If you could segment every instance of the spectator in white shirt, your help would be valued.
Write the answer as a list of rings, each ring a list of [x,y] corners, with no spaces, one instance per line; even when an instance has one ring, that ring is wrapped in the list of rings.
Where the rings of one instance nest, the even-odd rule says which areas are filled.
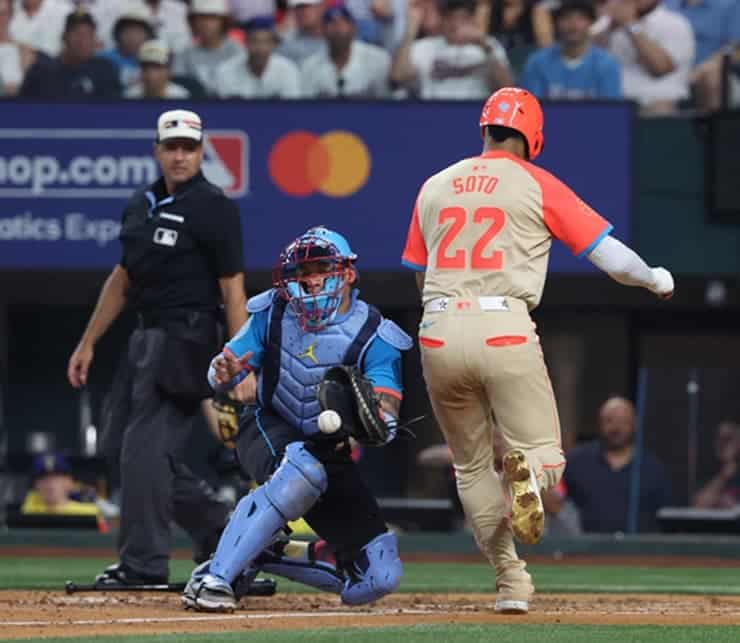
[[[328,6],[323,15],[324,31],[327,46],[323,50],[307,59],[301,67],[301,74],[305,95],[309,97],[324,98],[384,98],[389,96],[389,75],[391,59],[389,54],[383,49],[356,39],[356,29],[353,16],[342,2]]]
[[[276,53],[278,38],[274,19],[269,15],[252,19],[243,25],[247,40],[246,54],[223,63],[218,69],[216,89],[218,95],[224,98],[236,97],[252,99],[299,98],[301,94],[298,68],[291,60]]]
[[[284,35],[278,51],[298,64],[310,56],[322,50],[325,46],[322,25],[323,4],[325,0],[287,0],[287,6],[292,12],[292,17],[296,27]]]
[[[441,9],[442,18],[441,35],[417,39],[422,17],[422,6],[414,0],[410,0],[406,34],[394,58],[391,76],[393,82],[408,89],[423,99],[482,100],[499,87],[513,85],[506,52],[496,39],[487,35],[474,23],[474,3],[470,0],[444,0]]]
[[[598,44],[603,44],[621,64],[624,96],[639,101],[643,113],[669,113],[676,110],[680,101],[689,97],[690,75],[695,55],[695,43],[692,28],[685,17],[664,7],[660,0],[608,0],[604,14],[594,26],[595,39]]]
[[[171,53],[167,44],[161,40],[151,40],[144,43],[139,50],[139,62],[141,69],[141,81],[127,90],[124,95],[126,99],[186,99],[190,97],[189,90],[171,81],[170,67],[171,61]]]
[[[73,5],[65,0],[22,0],[17,5],[10,26],[10,34],[12,39],[21,44],[26,45],[50,57],[58,56],[62,48],[62,37],[64,30],[66,17],[74,9]]]
[[[10,38],[9,26],[13,13],[13,7],[12,0],[0,0],[0,95],[7,96],[13,96],[17,94],[20,88],[23,78],[22,54],[19,45]]]
[[[196,44],[188,48],[175,57],[174,72],[176,76],[188,76],[196,79],[209,95],[217,94],[217,69],[224,63],[244,55],[243,48],[228,36],[231,21],[228,0],[191,0],[189,21]]]

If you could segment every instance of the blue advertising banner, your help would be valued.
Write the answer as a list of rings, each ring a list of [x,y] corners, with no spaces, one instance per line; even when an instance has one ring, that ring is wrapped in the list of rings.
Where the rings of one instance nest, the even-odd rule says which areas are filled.
[[[480,103],[336,103],[314,102],[249,103],[228,101],[180,105],[200,112],[206,129],[204,173],[239,202],[242,215],[247,269],[271,269],[282,246],[312,225],[325,224],[348,236],[364,269],[397,270],[416,193],[425,178],[457,160],[480,153],[478,122]],[[55,104],[0,102],[0,269],[106,269],[117,263],[121,251],[117,239],[121,210],[133,189],[158,177],[152,149],[156,117],[173,103]],[[629,241],[632,186],[632,141],[633,107],[627,103],[553,103],[545,105],[545,149],[537,163],[553,172],[615,225],[615,235]],[[562,273],[590,271],[590,262],[575,259],[557,242],[553,247],[551,269]]]

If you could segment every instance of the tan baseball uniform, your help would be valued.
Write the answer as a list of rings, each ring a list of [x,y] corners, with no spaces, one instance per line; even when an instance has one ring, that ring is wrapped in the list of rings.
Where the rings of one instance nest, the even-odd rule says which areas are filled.
[[[552,236],[561,240],[577,255],[587,254],[611,231],[611,225],[548,172],[504,151],[492,151],[460,161],[428,179],[417,197],[402,262],[412,269],[426,272],[423,294],[424,312],[419,332],[424,376],[436,417],[452,451],[460,497],[473,526],[478,546],[495,566],[499,583],[510,570],[523,570],[524,565],[516,556],[510,530],[502,519],[506,511],[505,489],[494,470],[491,437],[492,414],[502,431],[507,449],[523,449],[543,489],[557,485],[565,466],[555,399],[530,311],[539,303],[544,285]]]

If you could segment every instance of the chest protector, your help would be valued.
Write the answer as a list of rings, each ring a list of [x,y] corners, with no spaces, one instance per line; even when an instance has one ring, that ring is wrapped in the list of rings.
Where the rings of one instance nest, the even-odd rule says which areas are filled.
[[[272,408],[276,413],[309,436],[318,432],[317,417],[321,410],[316,395],[317,386],[328,368],[339,364],[359,366],[365,351],[383,320],[377,309],[359,300],[355,300],[349,314],[342,321],[328,325],[318,333],[306,332],[302,330],[284,300],[274,297],[270,308],[266,342],[267,348],[258,378],[258,393],[261,406]]]

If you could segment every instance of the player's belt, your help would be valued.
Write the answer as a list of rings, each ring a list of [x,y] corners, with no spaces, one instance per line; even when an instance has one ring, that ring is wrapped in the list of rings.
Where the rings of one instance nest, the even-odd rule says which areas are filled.
[[[450,310],[480,310],[486,312],[492,311],[505,312],[514,310],[521,311],[527,311],[526,301],[506,296],[481,296],[468,298],[462,297],[442,297],[436,298],[426,303],[424,308],[425,312],[442,312]]]

